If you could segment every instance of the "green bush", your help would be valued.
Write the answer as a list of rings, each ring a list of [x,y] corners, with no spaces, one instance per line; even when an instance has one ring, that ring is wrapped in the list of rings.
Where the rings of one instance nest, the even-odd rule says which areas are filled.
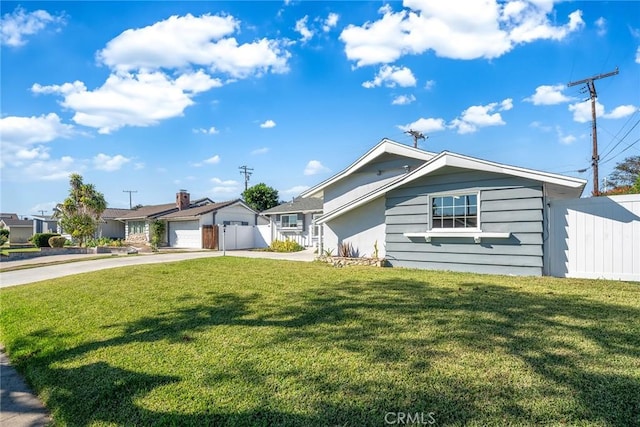
[[[67,240],[65,237],[61,236],[54,236],[50,238],[49,237],[48,243],[50,247],[55,248],[63,248]]]
[[[278,240],[274,240],[270,247],[272,251],[277,252],[295,252],[299,251],[304,250],[304,247],[294,241],[288,239],[284,241]]]
[[[31,241],[33,245],[39,248],[48,247],[50,247],[49,242],[50,237],[60,236],[60,234],[54,233],[37,233],[32,236]]]
[[[10,235],[9,229],[3,228],[1,229],[0,230],[0,246],[4,245],[9,239],[9,233]]]
[[[106,237],[99,237],[101,238],[96,238],[88,239],[86,242],[86,247],[109,246],[123,246],[123,244],[121,240],[116,240]]]

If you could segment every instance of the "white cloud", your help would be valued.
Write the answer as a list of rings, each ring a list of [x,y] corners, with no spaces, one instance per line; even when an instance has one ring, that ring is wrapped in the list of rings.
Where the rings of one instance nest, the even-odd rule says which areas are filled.
[[[559,85],[542,85],[538,87],[533,95],[524,99],[525,101],[533,103],[535,105],[554,105],[571,101],[574,99],[561,93],[565,89],[565,85],[557,84]]]
[[[237,193],[240,188],[240,183],[234,180],[223,180],[218,177],[210,179],[214,186],[211,191],[214,194],[226,195],[232,193]]]
[[[146,165],[145,164],[144,162],[138,162],[134,164],[134,170],[140,170],[144,169]]]
[[[436,84],[437,83],[433,80],[428,80],[425,84],[424,89],[428,91],[434,88]]]
[[[65,20],[63,16],[54,16],[43,10],[38,10],[27,13],[24,8],[18,6],[12,13],[8,13],[1,17],[0,24],[1,44],[16,47],[22,46],[26,44],[25,36],[35,35],[49,25],[65,25]]]
[[[463,111],[461,116],[451,121],[450,127],[456,129],[459,134],[473,133],[482,127],[503,125],[505,124],[499,112],[509,110],[511,105],[511,99],[506,99],[499,103],[492,103],[482,106],[472,106]]]
[[[261,128],[272,128],[276,126],[276,124],[273,120],[269,119],[270,120],[267,120],[261,124],[260,125]]]
[[[556,129],[557,136],[560,143],[565,145],[569,145],[575,142],[578,139],[573,135],[569,134],[565,134],[559,126],[557,126]]]
[[[392,105],[406,105],[411,103],[415,101],[416,99],[414,95],[410,94],[411,95],[400,95],[394,98],[392,102]]]
[[[533,121],[529,126],[540,130],[544,132],[549,132],[553,129],[551,128],[553,127],[545,125],[538,121]]]
[[[445,129],[445,123],[443,119],[439,118],[421,118],[411,123],[406,125],[402,125],[396,126],[405,132],[413,130],[425,133],[429,133],[437,131],[441,131]]]
[[[157,124],[160,120],[181,116],[186,108],[194,104],[193,97],[198,93],[221,85],[219,79],[213,79],[201,70],[194,73],[185,74],[174,80],[161,72],[142,72],[138,74],[111,74],[101,88],[89,91],[83,83],[78,81],[61,85],[42,86],[36,83],[32,87],[33,93],[56,93],[63,96],[62,106],[74,110],[73,121],[81,125],[97,128],[99,133],[107,134],[125,126],[133,126],[144,127]]]
[[[23,168],[21,172],[22,179],[33,180],[42,180],[47,181],[68,179],[70,174],[81,172],[85,168],[81,165],[77,164],[75,159],[69,156],[64,156],[59,159],[47,160],[41,160],[31,163]]]
[[[219,132],[219,130],[212,126],[213,127],[207,128],[197,128],[193,129],[193,133],[198,133],[210,135],[218,134]]]
[[[279,191],[280,194],[293,195],[297,195],[310,188],[309,186],[302,185],[299,185],[295,186],[285,190]]]
[[[626,117],[631,115],[638,111],[638,107],[631,105],[622,105],[615,108],[610,112],[603,115],[604,118],[613,119],[618,119]]]
[[[568,108],[570,112],[573,112],[573,120],[579,123],[586,123],[592,121],[592,116],[591,101],[587,99],[587,101],[571,104]],[[601,117],[604,113],[604,106],[596,100],[596,117]]]
[[[330,170],[326,167],[319,161],[315,160],[310,160],[306,166],[304,170],[304,175],[314,175],[322,173],[329,172]]]
[[[211,157],[205,160],[204,159],[204,163],[211,164],[216,164],[220,163],[221,159],[219,155],[215,155]]]
[[[635,60],[636,63],[639,64],[640,64],[640,46],[639,46],[636,51]]]
[[[297,21],[296,22],[295,29],[301,36],[300,42],[305,43],[308,41],[314,36],[314,32],[307,27],[308,15],[306,15]]]
[[[384,65],[380,69],[378,73],[372,81],[367,81],[362,84],[363,87],[370,88],[378,87],[384,84],[386,87],[394,87],[397,85],[403,87],[412,87],[416,85],[416,79],[411,70],[406,67]]]
[[[404,0],[402,11],[394,12],[388,4],[379,9],[382,16],[379,20],[365,23],[361,26],[349,25],[342,31],[340,38],[345,45],[345,52],[349,60],[355,61],[357,67],[376,64],[385,64],[394,62],[404,55],[416,55],[431,50],[439,57],[457,59],[498,58],[518,45],[542,39],[560,40],[583,27],[582,13],[579,9],[571,13],[566,24],[558,26],[553,25],[549,17],[553,15],[553,2],[547,1],[524,2],[518,1],[504,3],[496,0],[458,0],[453,2],[443,2],[423,0]]]
[[[324,22],[323,27],[323,31],[328,32],[333,28],[335,28],[339,19],[339,15],[336,13],[331,12],[328,16]]]
[[[30,162],[38,160],[43,161],[49,159],[49,149],[44,144],[60,138],[68,138],[75,133],[73,126],[62,123],[59,116],[53,112],[46,115],[26,117],[16,116],[11,116],[0,118],[0,149],[2,153],[0,160],[0,167],[24,167]]]
[[[109,172],[118,170],[125,164],[132,160],[119,154],[114,156],[110,156],[102,153],[97,154],[93,159],[94,168],[98,170],[109,171]]]
[[[597,35],[602,36],[606,35],[607,31],[607,22],[605,18],[603,17],[599,17],[595,22],[595,23],[597,30]]]
[[[162,68],[179,69],[192,66],[209,68],[213,72],[227,73],[236,78],[269,72],[279,73],[288,72],[287,62],[290,54],[283,49],[284,42],[264,38],[250,43],[239,44],[235,38],[230,36],[239,30],[240,22],[232,16],[219,16],[206,14],[198,17],[188,14],[184,16],[173,16],[165,20],[143,28],[127,30],[108,42],[105,48],[96,54],[99,60],[110,67],[122,71],[143,70],[153,70]]]
[[[269,148],[265,147],[261,147],[263,148],[254,149],[256,150],[251,151],[251,155],[257,155],[266,154],[269,150]]]

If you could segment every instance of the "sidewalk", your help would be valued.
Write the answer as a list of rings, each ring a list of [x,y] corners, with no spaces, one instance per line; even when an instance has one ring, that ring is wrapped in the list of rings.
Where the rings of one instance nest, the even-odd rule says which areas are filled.
[[[0,424],[4,427],[32,427],[45,426],[49,425],[52,421],[47,410],[37,397],[32,393],[19,375],[11,365],[2,348],[0,352]]]

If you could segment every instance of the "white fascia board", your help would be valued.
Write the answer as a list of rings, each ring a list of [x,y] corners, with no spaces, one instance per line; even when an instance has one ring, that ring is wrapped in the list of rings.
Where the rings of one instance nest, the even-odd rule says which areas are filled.
[[[426,163],[408,174],[404,175],[382,187],[357,199],[353,200],[318,218],[317,223],[323,223],[355,208],[363,205],[400,186],[447,166],[498,173],[525,178],[537,181],[547,182],[571,188],[580,188],[586,186],[586,180],[570,177],[500,164],[472,158],[454,153],[444,151],[434,157]]]
[[[385,138],[379,143],[358,159],[342,171],[313,187],[301,193],[299,197],[309,197],[315,195],[330,185],[348,176],[385,153],[388,153],[427,161],[433,158],[437,154],[407,146]]]

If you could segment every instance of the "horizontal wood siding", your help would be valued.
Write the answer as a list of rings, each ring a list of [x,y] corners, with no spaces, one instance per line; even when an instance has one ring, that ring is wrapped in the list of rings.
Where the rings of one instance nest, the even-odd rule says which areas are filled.
[[[386,257],[392,266],[415,268],[515,275],[541,275],[543,266],[543,195],[541,183],[517,178],[510,178],[495,174],[464,171],[459,173],[426,178],[390,192],[386,199]],[[475,243],[472,237],[461,237],[433,238],[427,243],[424,238],[407,238],[403,233],[428,231],[429,222],[429,195],[448,191],[480,192],[480,228],[484,232],[511,232],[511,237],[507,239],[482,239],[481,243]]]

